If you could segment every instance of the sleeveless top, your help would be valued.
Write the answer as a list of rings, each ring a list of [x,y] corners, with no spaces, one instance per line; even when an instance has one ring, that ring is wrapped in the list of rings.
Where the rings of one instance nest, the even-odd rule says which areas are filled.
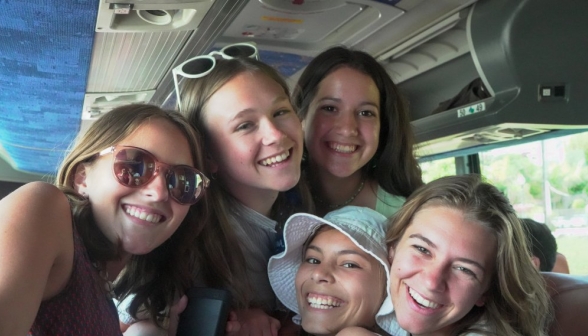
[[[103,281],[89,259],[85,246],[74,225],[73,229],[74,247],[74,262],[71,276],[64,290],[54,297],[41,303],[34,322],[30,329],[28,335],[33,336],[58,335],[122,335],[115,306],[102,285]]]

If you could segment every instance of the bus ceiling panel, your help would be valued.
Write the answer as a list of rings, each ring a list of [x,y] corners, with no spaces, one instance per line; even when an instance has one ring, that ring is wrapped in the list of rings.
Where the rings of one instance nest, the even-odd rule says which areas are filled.
[[[399,84],[407,80],[453,60],[461,56],[470,52],[466,28],[467,10],[462,10],[410,39],[398,45],[379,57],[387,71],[392,77],[395,83]]]
[[[175,0],[171,1],[155,0],[101,0],[96,23],[96,32],[112,32],[116,33],[135,32],[151,32],[168,31],[197,30],[202,20],[213,4],[215,0]]]
[[[120,2],[109,0],[101,0],[96,27],[96,35],[82,114],[83,120],[81,132],[84,132],[89,124],[101,115],[118,106],[130,103],[146,103],[163,104],[174,87],[170,69],[191,57],[206,52],[236,14],[240,11],[247,0],[178,0],[172,1],[150,0],[135,0]]]
[[[413,34],[416,30],[434,27],[439,21],[471,4],[475,0],[441,0],[432,2],[419,0],[396,1],[392,0],[326,0],[304,1],[258,0],[223,2],[216,0],[199,29],[215,28],[216,36],[205,48],[190,49],[190,41],[196,39],[192,35],[169,69],[191,56],[208,52],[212,48],[218,48],[231,43],[247,41],[255,41],[260,51],[261,59],[274,66],[286,77],[294,78],[313,56],[330,46],[340,44],[360,48],[363,41],[378,34],[394,39],[405,33]],[[174,105],[172,78],[164,76],[157,88],[152,101],[169,107]],[[408,24],[406,29],[399,29],[396,23],[406,15],[405,11],[411,11],[413,20],[421,20],[416,23]],[[148,87],[132,87],[133,91],[148,90]],[[465,52],[458,47],[459,54]],[[151,68],[155,72],[161,69]],[[385,27],[387,33],[382,33]],[[447,29],[447,25],[441,29]]]
[[[235,2],[226,0],[179,0],[171,1],[149,0],[137,0],[123,1],[101,0],[96,27],[96,35],[91,66],[86,91],[89,95],[105,95],[128,94],[136,92],[144,92],[152,94],[169,75],[169,71],[178,58],[185,54],[186,50],[193,51],[195,42],[206,36],[206,42],[213,40],[216,36],[210,37],[211,25],[211,18],[218,18],[217,12],[229,2],[232,8]],[[204,45],[197,49],[197,53],[208,46]],[[124,104],[127,100],[121,99],[119,103]]]
[[[256,43],[259,50],[260,59],[276,68],[285,77],[291,79],[317,54],[330,46],[342,44],[350,46],[401,16],[403,11],[394,6],[398,0],[321,0],[299,1],[271,0],[246,0],[240,11],[233,11],[233,17],[229,20],[225,20],[226,27],[206,52],[212,49],[219,49],[228,44],[249,41]],[[161,102],[162,95],[167,94],[163,100],[164,105],[170,107],[175,105],[175,96],[171,93],[173,89],[166,78],[157,90],[153,101]],[[179,61],[186,58],[178,57]]]
[[[255,41],[261,49],[268,49],[289,53],[313,56],[330,46],[339,44],[351,46],[382,28],[402,15],[403,11],[394,6],[398,1],[344,0],[300,1],[266,0],[251,0],[225,31],[219,41],[239,41],[248,40]]]
[[[463,14],[458,14],[462,11],[472,6],[477,0],[437,0],[433,1],[402,1],[397,3],[396,7],[404,10],[404,14],[372,34],[357,42],[355,46],[359,49],[364,50],[375,56],[381,61],[385,62],[398,57],[400,53],[404,53],[412,48],[414,48],[454,26],[460,19]],[[403,45],[403,49],[398,47]]]
[[[155,90],[163,77],[167,75],[168,70],[192,33],[191,31],[162,31],[164,32],[126,33],[96,33],[92,61],[86,90],[87,94],[105,93],[118,93]]]

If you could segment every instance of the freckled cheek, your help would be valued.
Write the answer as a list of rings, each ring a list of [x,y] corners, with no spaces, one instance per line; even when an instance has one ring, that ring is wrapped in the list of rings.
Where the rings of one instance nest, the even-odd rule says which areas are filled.
[[[402,267],[403,266],[397,265],[392,268],[391,267],[390,276],[390,285],[393,292],[398,286],[398,282],[401,281],[404,276],[404,271]]]
[[[394,259],[391,268],[391,277],[400,278],[407,276],[412,273],[415,273],[419,266],[419,261],[414,258],[409,257],[411,256],[401,254],[397,254]]]
[[[391,266],[393,267],[401,265],[407,263],[407,258],[410,258],[404,251],[400,246],[398,247],[397,247],[394,253],[394,255],[391,261]]]

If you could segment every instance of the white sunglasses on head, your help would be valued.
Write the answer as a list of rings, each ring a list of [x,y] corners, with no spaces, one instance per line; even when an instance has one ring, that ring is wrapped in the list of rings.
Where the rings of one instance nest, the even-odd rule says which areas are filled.
[[[174,81],[177,103],[181,111],[179,84],[177,77],[179,75],[188,78],[200,78],[205,76],[210,73],[216,64],[216,60],[214,56],[219,55],[224,59],[243,58],[253,58],[257,60],[259,59],[259,52],[254,42],[247,42],[228,45],[218,51],[213,51],[206,55],[196,56],[187,60],[176,67],[172,69],[172,73]]]

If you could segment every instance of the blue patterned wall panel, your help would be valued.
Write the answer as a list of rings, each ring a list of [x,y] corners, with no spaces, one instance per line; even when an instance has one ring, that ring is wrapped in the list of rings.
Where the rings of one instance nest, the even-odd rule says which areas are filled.
[[[260,59],[266,63],[271,65],[281,73],[285,77],[289,77],[295,74],[299,70],[306,66],[313,58],[309,56],[304,56],[295,54],[278,52],[262,50],[259,51]]]
[[[99,2],[95,0],[61,1],[57,0],[45,1],[0,1],[0,11],[4,17],[0,20],[0,112],[0,142],[20,170],[40,173],[53,174],[70,143],[78,132],[79,128],[87,77],[91,56],[96,16]]]

